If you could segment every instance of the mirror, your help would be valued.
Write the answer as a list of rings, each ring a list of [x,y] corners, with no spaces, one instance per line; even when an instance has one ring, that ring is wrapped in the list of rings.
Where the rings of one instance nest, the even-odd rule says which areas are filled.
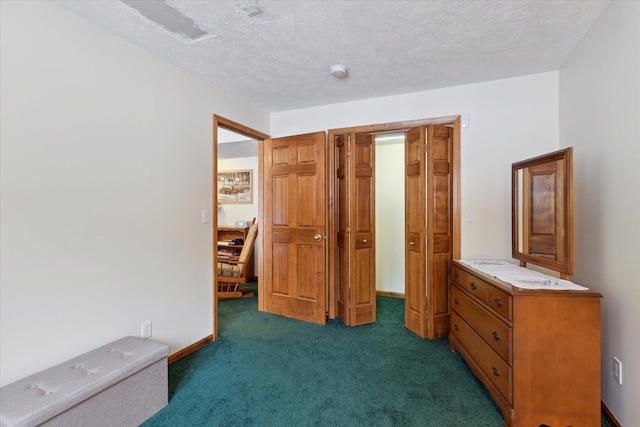
[[[512,256],[520,261],[521,267],[529,263],[560,272],[562,279],[573,274],[573,236],[572,147],[512,164]]]

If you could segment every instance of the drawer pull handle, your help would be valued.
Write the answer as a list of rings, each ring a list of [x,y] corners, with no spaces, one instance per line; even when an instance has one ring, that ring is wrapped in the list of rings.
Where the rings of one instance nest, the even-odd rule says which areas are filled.
[[[500,301],[499,297],[495,297],[493,301],[496,306],[499,307],[503,306],[503,304],[501,300]]]
[[[492,337],[493,335],[494,340],[498,341],[502,339],[501,338],[498,332],[494,330],[492,331],[491,332]]]
[[[455,325],[454,323],[454,328],[457,332],[459,329],[459,327],[457,323]]]
[[[410,246],[414,246],[415,244],[415,242],[411,241],[410,240],[410,244],[409,242]]]
[[[495,376],[497,377],[501,375],[497,367],[493,365],[491,368],[494,375]]]
[[[367,243],[367,239],[363,239],[362,242],[363,243]]]
[[[470,287],[472,290],[476,290],[477,289],[477,285],[473,282],[470,283]]]
[[[453,277],[457,279],[459,277],[457,272],[454,272],[453,275]]]
[[[454,299],[454,303],[456,304],[460,304],[459,300],[456,296]]]

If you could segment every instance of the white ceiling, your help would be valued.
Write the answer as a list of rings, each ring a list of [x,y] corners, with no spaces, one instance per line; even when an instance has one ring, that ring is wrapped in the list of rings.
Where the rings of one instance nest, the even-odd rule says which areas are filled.
[[[59,5],[262,109],[272,112],[434,89],[549,71],[558,69],[607,6],[610,0],[378,0],[289,1],[281,0],[150,0],[56,0],[51,0]],[[330,76],[328,70],[333,64],[344,64],[348,70],[348,76],[340,80]]]

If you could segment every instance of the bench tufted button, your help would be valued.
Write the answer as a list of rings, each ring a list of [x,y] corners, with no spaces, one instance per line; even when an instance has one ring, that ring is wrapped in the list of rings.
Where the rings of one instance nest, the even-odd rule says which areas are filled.
[[[29,386],[28,384],[28,389],[33,390],[37,390],[43,395],[49,395],[53,393],[53,391],[44,389],[41,385],[37,384],[30,384]]]

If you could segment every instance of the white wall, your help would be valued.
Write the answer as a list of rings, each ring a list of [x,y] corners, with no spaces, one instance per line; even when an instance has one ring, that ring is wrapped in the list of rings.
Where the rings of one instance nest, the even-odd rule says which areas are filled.
[[[375,225],[376,237],[376,290],[401,294],[405,294],[405,242],[404,235],[405,231],[404,156],[404,137],[393,140],[382,142],[376,142],[375,153],[375,209],[376,221]]]
[[[410,94],[277,113],[271,114],[271,135],[275,137],[337,128],[444,116],[465,113],[470,113],[470,127],[461,131],[461,196],[462,210],[473,209],[475,221],[462,223],[462,256],[468,258],[511,258],[511,234],[510,189],[511,163],[558,149],[558,71],[534,75]]]
[[[574,146],[575,280],[602,293],[602,398],[623,426],[637,425],[640,419],[640,340],[640,287],[637,282],[640,277],[640,2],[613,1],[560,70],[560,146]],[[623,362],[623,386],[613,382],[612,371],[614,355]]]
[[[168,344],[174,352],[212,334],[212,224],[201,224],[201,210],[212,208],[212,114],[217,114],[268,133],[268,114],[222,92],[178,68],[46,1],[0,1],[1,173],[0,228],[0,381],[3,385],[125,335],[139,336],[142,321],[153,320],[153,339]]]

